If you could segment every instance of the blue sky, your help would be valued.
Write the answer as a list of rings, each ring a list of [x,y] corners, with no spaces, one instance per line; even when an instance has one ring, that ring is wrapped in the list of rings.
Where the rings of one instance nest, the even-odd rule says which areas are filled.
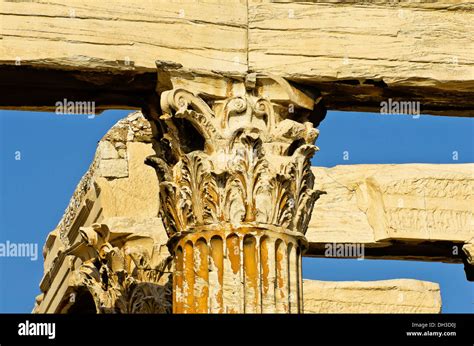
[[[11,242],[39,243],[38,259],[0,257],[0,312],[30,312],[34,304],[34,298],[39,292],[38,286],[43,273],[42,248],[47,235],[58,223],[80,178],[86,171],[93,157],[97,142],[113,124],[130,111],[108,111],[90,120],[86,115],[57,115],[53,113],[20,112],[2,110],[0,114],[0,243]],[[474,119],[453,117],[423,116],[416,119],[409,116],[340,112],[330,112],[320,126],[320,136],[316,144],[321,148],[313,160],[314,165],[330,167],[341,164],[398,163],[463,163],[474,162]],[[438,282],[442,288],[443,312],[474,312],[474,284],[466,281],[462,265],[403,261],[314,259],[306,258],[303,262],[303,276],[310,279],[327,280],[371,280],[409,278]],[[349,160],[344,160],[344,152],[349,153]],[[453,160],[453,154],[456,150],[458,161]],[[18,151],[22,157],[18,161]]]

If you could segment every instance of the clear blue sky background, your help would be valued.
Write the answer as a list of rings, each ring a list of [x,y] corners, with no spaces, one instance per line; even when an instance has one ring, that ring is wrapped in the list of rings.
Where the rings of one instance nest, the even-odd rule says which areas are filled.
[[[130,111],[109,111],[93,119],[77,115],[58,115],[47,113],[0,111],[0,241],[39,243],[39,259],[33,262],[28,258],[10,258],[0,257],[0,312],[30,312],[34,304],[34,298],[39,292],[38,286],[43,273],[42,248],[47,235],[58,223],[80,178],[86,171],[93,157],[97,142],[113,124]],[[330,167],[341,164],[394,163],[463,163],[474,162],[474,119],[449,117],[422,116],[418,119],[406,116],[337,112],[329,112],[320,127],[320,137],[316,143],[321,149],[312,161],[314,165]],[[326,280],[371,280],[409,278],[438,282],[442,288],[443,312],[474,312],[474,284],[466,281],[462,265],[400,261],[316,259],[305,259],[303,263],[303,278]],[[453,161],[453,150],[459,153],[459,161]],[[15,160],[15,151],[21,151],[21,160]],[[349,151],[349,160],[343,160],[343,151]]]

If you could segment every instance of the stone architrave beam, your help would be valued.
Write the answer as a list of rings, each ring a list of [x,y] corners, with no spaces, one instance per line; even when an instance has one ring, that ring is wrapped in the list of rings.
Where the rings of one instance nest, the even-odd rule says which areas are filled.
[[[0,108],[54,110],[57,100],[95,101],[97,112],[111,108],[138,108],[147,103],[146,98],[152,94],[156,83],[155,59],[173,61],[193,70],[204,69],[237,74],[257,73],[277,75],[320,91],[329,110],[367,111],[379,112],[381,101],[420,102],[420,113],[450,116],[474,116],[474,110],[474,26],[474,8],[472,3],[460,0],[412,1],[379,0],[375,1],[313,0],[309,1],[231,0],[175,0],[137,0],[132,3],[126,0],[59,0],[26,2],[2,0],[0,4],[0,68],[1,78]]]
[[[303,280],[305,313],[440,313],[442,308],[440,288],[437,283],[408,279],[403,279],[372,281],[345,281],[337,282],[308,280]]]
[[[365,245],[365,258],[428,260],[468,264],[466,254],[473,252],[467,244],[471,243],[474,236],[474,164],[398,164],[396,165],[347,165],[330,168],[312,167],[315,178],[315,187],[323,193],[315,204],[307,235],[310,247],[306,255],[324,257],[326,243],[359,243]]]

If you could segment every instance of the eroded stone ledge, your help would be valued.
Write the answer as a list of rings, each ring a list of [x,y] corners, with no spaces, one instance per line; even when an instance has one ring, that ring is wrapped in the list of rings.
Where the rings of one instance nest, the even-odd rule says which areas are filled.
[[[310,280],[303,280],[304,298],[304,313],[440,313],[442,305],[439,284],[430,282],[410,279],[395,279],[393,280],[369,281],[365,282],[359,281],[345,281],[337,282]]]

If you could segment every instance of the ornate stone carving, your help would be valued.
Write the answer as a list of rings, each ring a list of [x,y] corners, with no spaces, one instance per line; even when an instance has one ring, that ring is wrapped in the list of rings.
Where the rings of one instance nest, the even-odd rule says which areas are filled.
[[[282,262],[290,255],[289,246],[299,257],[306,244],[304,236],[318,192],[313,189],[313,177],[310,167],[310,159],[317,149],[313,144],[318,134],[311,121],[318,118],[314,98],[295,88],[281,78],[249,74],[244,78],[186,72],[179,67],[159,65],[160,109],[151,110],[149,114],[155,121],[157,156],[147,157],[147,163],[155,167],[160,183],[161,216],[170,237],[169,245],[171,253],[175,254],[175,284],[188,286],[183,291],[189,291],[190,281],[181,282],[181,274],[186,279],[186,265],[194,267],[194,272],[202,272],[207,277],[193,278],[194,296],[189,299],[190,292],[179,293],[182,287],[175,287],[175,312],[201,312],[214,311],[210,302],[222,299],[215,311],[228,312],[261,311],[254,306],[248,309],[223,302],[219,288],[215,297],[209,296],[209,286],[213,285],[205,272],[212,269],[200,266],[195,257],[206,253],[205,260],[212,257],[211,239],[219,239],[219,253],[229,260],[228,253],[235,243],[235,252],[244,254],[244,241],[252,243],[248,256],[261,257],[261,245],[264,238],[270,236],[273,242],[271,256],[278,256],[278,242],[283,242],[284,253],[280,255]],[[230,265],[241,268],[233,273],[245,272],[245,258]],[[257,285],[251,295],[263,299]],[[256,271],[249,280],[258,280],[259,267],[255,264]],[[295,287],[293,305],[301,294]],[[197,288],[198,281],[204,282],[203,287]],[[292,311],[299,311],[301,307],[295,307]],[[283,280],[290,280],[286,273]],[[300,260],[295,256],[295,264]],[[200,296],[203,304],[198,303]]]
[[[304,234],[307,228],[309,212],[317,196],[317,191],[313,190],[313,179],[309,160],[317,149],[313,144],[318,132],[309,120],[311,112],[308,105],[291,103],[291,99],[280,101],[272,100],[258,92],[259,85],[222,99],[207,99],[179,87],[161,94],[161,107],[163,114],[160,118],[160,125],[166,131],[160,135],[159,149],[163,155],[148,157],[148,162],[157,169],[160,181],[162,206],[161,213],[170,235],[180,232],[186,232],[201,226],[228,224],[238,225],[247,224],[265,224]],[[287,82],[280,79],[275,84],[279,87],[291,88]],[[194,147],[197,141],[196,134],[204,140],[201,148]],[[247,88],[252,77],[257,77],[251,74],[245,81]],[[272,79],[264,78],[262,84]],[[191,125],[197,132],[190,130]]]
[[[171,313],[171,284],[163,284],[160,280],[170,263],[170,258],[158,263],[156,256],[143,246],[114,246],[111,242],[111,233],[106,224],[93,224],[92,227],[81,227],[80,232],[82,241],[69,249],[67,253],[81,258],[83,262],[73,273],[70,280],[70,286],[78,288],[86,288],[92,296],[98,313]],[[125,243],[121,239],[118,243]]]

